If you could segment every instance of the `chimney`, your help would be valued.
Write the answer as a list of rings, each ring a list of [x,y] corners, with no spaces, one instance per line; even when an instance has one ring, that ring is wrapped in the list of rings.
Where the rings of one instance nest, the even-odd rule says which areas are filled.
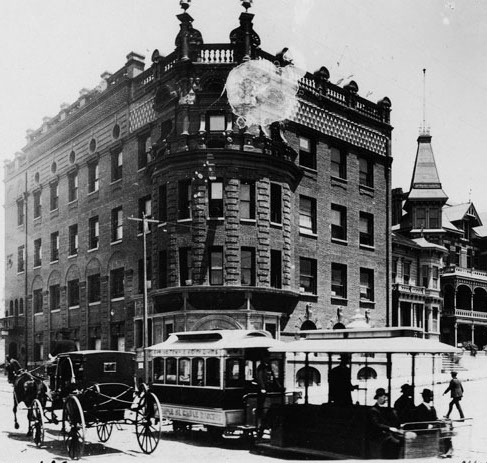
[[[90,92],[89,89],[85,88],[82,88],[79,93],[80,94],[79,105],[81,107],[85,105],[86,103],[86,97],[89,93]]]
[[[66,103],[62,103],[60,106],[61,110],[59,115],[61,121],[65,119],[67,115],[67,110],[70,106],[70,104]]]
[[[49,127],[48,128],[48,124],[51,119],[52,118],[45,116],[47,117],[43,117],[42,122],[43,120],[42,129],[42,133],[46,133]]]
[[[27,129],[26,132],[26,139],[27,143],[30,143],[32,140],[32,136],[34,132],[34,130],[32,129]]]
[[[145,65],[144,60],[145,56],[132,51],[126,56],[127,60],[125,67],[127,68],[127,75],[129,78],[133,78],[140,74],[144,71]]]

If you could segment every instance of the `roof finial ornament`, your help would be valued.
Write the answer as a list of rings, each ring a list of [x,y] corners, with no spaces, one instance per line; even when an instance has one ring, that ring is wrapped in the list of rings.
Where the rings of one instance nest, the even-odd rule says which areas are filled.
[[[251,6],[252,6],[253,0],[241,0],[242,5],[245,9],[246,11],[246,13]]]
[[[186,11],[189,7],[191,3],[191,0],[180,0],[180,5],[183,10]]]
[[[426,68],[423,68],[423,117],[422,126],[420,131],[422,135],[429,135],[429,129],[426,125]]]

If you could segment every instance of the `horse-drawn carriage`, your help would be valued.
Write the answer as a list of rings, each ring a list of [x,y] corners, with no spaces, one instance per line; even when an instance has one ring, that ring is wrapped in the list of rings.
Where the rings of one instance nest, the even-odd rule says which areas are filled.
[[[24,401],[28,408],[29,431],[38,447],[44,442],[45,423],[58,423],[57,411],[62,411],[62,432],[67,451],[71,458],[76,459],[82,456],[85,442],[85,433],[87,428],[95,428],[100,442],[106,442],[111,435],[114,424],[129,424],[134,425],[139,446],[144,453],[152,453],[158,445],[161,429],[161,408],[158,398],[143,385],[137,387],[135,377],[135,361],[133,353],[114,351],[76,351],[58,355],[52,364],[47,366],[48,383],[42,377],[29,372],[20,373],[14,384],[14,414],[19,402]],[[29,398],[22,395],[26,391],[31,391]]]

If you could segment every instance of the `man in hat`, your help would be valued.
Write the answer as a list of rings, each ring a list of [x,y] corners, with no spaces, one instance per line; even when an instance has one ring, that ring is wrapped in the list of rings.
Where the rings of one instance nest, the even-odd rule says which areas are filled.
[[[421,393],[423,400],[421,404],[416,407],[415,412],[415,421],[419,422],[432,421],[437,421],[438,417],[435,408],[432,404],[433,394],[432,390],[425,388]]]
[[[401,387],[401,391],[402,395],[398,398],[394,404],[394,408],[396,412],[399,419],[400,423],[404,423],[412,420],[412,415],[415,408],[413,396],[413,390],[411,385],[407,384],[403,384]]]
[[[449,409],[446,418],[450,418],[449,417],[452,411],[454,405],[455,405],[460,415],[460,418],[463,419],[464,415],[463,411],[460,405],[460,402],[463,396],[463,392],[464,392],[462,384],[457,377],[457,372],[451,372],[451,376],[452,378],[450,382],[448,387],[443,394],[443,395],[450,391],[451,397],[452,399],[449,404]]]
[[[341,354],[340,360],[340,364],[330,371],[329,384],[329,401],[338,405],[344,406],[348,406],[352,405],[352,400],[351,391],[358,388],[358,386],[351,383],[351,371],[347,364],[350,362],[350,356],[346,354]]]
[[[379,446],[380,458],[398,458],[401,444],[400,435],[403,433],[398,429],[400,424],[394,409],[387,406],[387,402],[388,396],[384,388],[377,388],[374,398],[376,401],[375,405],[370,408],[369,412],[370,430],[369,440]]]

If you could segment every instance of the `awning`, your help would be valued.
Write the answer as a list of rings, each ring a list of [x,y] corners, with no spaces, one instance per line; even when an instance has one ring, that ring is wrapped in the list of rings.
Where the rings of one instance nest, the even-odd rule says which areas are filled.
[[[395,337],[393,338],[363,338],[341,339],[305,339],[283,343],[283,345],[269,348],[270,352],[307,353],[328,353],[332,354],[347,353],[392,353],[415,354],[426,353],[430,354],[451,353],[460,352],[461,350],[454,347],[437,341],[413,337]]]

